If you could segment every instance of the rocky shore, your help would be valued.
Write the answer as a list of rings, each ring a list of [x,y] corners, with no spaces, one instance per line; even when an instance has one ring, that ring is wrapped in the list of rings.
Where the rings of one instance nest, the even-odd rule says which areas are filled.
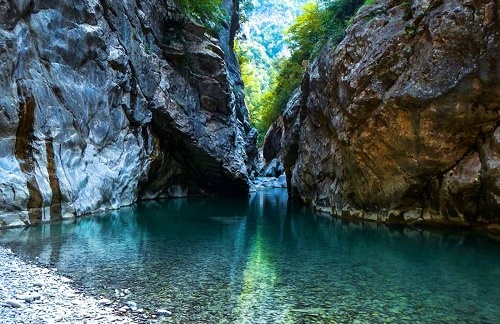
[[[123,314],[108,305],[112,304],[105,299],[100,300],[90,296],[72,286],[72,280],[58,274],[56,269],[48,269],[24,262],[8,249],[0,246],[0,322],[5,324],[12,323],[135,323],[139,321]]]
[[[264,189],[277,188],[287,188],[286,177],[284,174],[278,177],[259,177],[255,178],[252,182],[253,189],[256,190]]]

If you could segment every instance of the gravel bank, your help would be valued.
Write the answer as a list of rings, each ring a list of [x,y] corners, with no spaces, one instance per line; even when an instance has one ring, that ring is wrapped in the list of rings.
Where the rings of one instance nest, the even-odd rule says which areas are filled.
[[[57,274],[56,269],[48,269],[27,263],[15,256],[10,250],[0,246],[0,322],[4,324],[13,323],[136,323],[134,319],[121,315],[112,308],[106,305],[109,301],[97,299],[87,295],[71,286],[71,280]]]

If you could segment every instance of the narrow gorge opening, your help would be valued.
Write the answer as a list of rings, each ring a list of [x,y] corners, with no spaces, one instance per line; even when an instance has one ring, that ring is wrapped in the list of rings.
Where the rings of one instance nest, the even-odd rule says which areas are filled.
[[[239,60],[242,77],[245,87],[246,102],[252,124],[259,132],[258,142],[262,147],[265,136],[271,125],[284,111],[288,101],[293,97],[293,92],[299,89],[305,71],[310,61],[316,58],[325,45],[332,49],[342,40],[346,29],[351,23],[352,17],[362,5],[371,5],[373,0],[245,0],[240,2],[240,30],[237,36],[235,47]]]
[[[360,7],[374,4],[371,0],[246,0],[240,2],[239,12],[240,16],[240,27],[235,40],[235,50],[239,60],[241,75],[244,86],[245,100],[251,122],[258,132],[257,142],[260,148],[259,175],[253,182],[254,188],[283,187],[290,187],[291,173],[284,160],[293,161],[297,144],[285,145],[283,139],[290,136],[291,130],[286,128],[284,119],[295,119],[300,109],[302,99],[307,97],[302,88],[303,79],[310,63],[316,59],[322,51],[333,51],[343,38],[347,28],[352,22],[353,17]],[[298,201],[297,196],[291,191],[291,197]],[[307,88],[307,81],[303,87]]]

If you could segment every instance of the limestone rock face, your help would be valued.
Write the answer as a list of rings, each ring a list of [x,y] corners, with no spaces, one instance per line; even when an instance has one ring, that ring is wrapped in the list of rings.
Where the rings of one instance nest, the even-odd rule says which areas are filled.
[[[230,19],[216,38],[210,37],[205,28],[187,20],[171,1],[106,1],[84,0],[77,3],[64,1],[13,1],[0,3],[0,227],[30,224],[69,217],[130,204],[136,200],[229,192],[235,194],[248,193],[248,174],[252,172],[257,154],[255,130],[250,126],[241,88],[242,84],[231,44],[238,21],[233,1],[224,1]]]
[[[361,9],[339,47],[325,49],[309,67],[302,85],[302,104],[291,125],[297,125],[285,134],[288,138],[283,147],[287,151],[284,160],[292,197],[312,204],[318,208],[340,216],[389,222],[420,222],[469,224],[478,222],[491,223],[500,222],[500,47],[499,2],[490,0],[413,1],[378,1],[373,5]]]

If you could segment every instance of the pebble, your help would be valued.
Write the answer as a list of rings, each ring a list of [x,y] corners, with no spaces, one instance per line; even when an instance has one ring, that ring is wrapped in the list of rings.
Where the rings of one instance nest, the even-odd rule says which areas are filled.
[[[24,294],[16,295],[15,298],[19,300],[23,300],[30,303],[36,300],[37,300],[41,299],[41,295],[37,293],[34,293],[30,294]]]
[[[63,294],[65,295],[64,296],[67,298],[74,298],[78,296],[74,293],[72,292],[67,292]]]
[[[27,263],[17,257],[7,249],[0,245],[0,268],[2,272],[0,279],[0,323],[5,324],[30,323],[83,323],[137,323],[135,319],[124,314],[120,315],[116,310],[107,306],[112,304],[112,300],[94,298],[76,290],[72,286],[72,280],[57,274],[54,269],[49,270],[33,264]]]
[[[129,306],[132,311],[137,311],[137,303],[133,301],[129,301],[125,304],[128,306]]]
[[[108,306],[112,304],[112,301],[108,299],[101,299],[96,302],[100,305],[107,306]]]
[[[132,307],[137,307],[137,303],[133,301],[129,301],[125,304],[127,304],[127,306]]]
[[[172,312],[169,311],[164,309],[160,309],[156,311],[156,315],[159,316],[165,316],[167,317],[172,316]]]
[[[68,278],[64,277],[61,277],[60,280],[65,283],[69,283],[73,281],[72,280]]]
[[[37,300],[41,300],[42,298],[41,294],[40,294],[36,292],[34,294],[33,292],[30,296],[36,301]]]
[[[33,282],[33,286],[38,287],[42,287],[44,286],[44,282],[41,281],[41,280],[37,280]]]
[[[5,304],[9,305],[14,308],[21,308],[22,306],[23,305],[19,302],[15,300],[7,300],[6,299]]]

